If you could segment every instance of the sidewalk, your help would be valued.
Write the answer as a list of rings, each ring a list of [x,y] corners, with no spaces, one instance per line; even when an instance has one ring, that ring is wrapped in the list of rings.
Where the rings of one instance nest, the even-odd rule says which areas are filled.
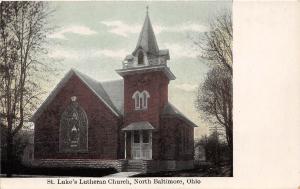
[[[122,178],[130,177],[136,175],[141,174],[141,172],[121,172],[117,173],[105,176],[103,177],[124,177]]]

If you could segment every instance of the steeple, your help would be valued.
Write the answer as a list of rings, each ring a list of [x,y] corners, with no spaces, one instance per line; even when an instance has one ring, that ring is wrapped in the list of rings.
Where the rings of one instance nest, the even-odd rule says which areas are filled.
[[[124,68],[115,70],[122,76],[136,72],[144,72],[163,71],[167,76],[171,80],[175,79],[175,77],[167,65],[167,62],[170,58],[168,49],[160,50],[158,46],[149,16],[148,7],[147,8],[146,15],[142,29],[140,33],[136,47],[132,53],[126,56],[122,63]]]
[[[148,9],[148,5],[146,15],[142,29],[140,33],[138,41],[135,49],[132,54],[135,55],[138,50],[138,49],[142,48],[147,54],[152,55],[157,55],[159,54],[159,50],[155,36],[152,26],[149,16]]]

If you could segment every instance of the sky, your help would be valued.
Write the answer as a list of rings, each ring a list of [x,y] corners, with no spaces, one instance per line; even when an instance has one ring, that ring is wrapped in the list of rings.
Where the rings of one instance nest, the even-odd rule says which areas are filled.
[[[60,69],[60,74],[48,85],[49,93],[69,69],[74,68],[86,74],[99,81],[122,79],[114,70],[122,68],[122,61],[128,53],[130,55],[135,48],[144,20],[146,13],[146,7],[149,6],[149,15],[156,37],[158,45],[160,49],[169,49],[170,55],[170,59],[167,64],[176,77],[176,80],[170,82],[169,87],[169,101],[175,106],[198,126],[195,130],[195,138],[199,138],[209,132],[209,123],[201,119],[194,106],[194,102],[196,95],[197,87],[203,82],[205,75],[209,69],[203,60],[199,59],[199,51],[193,47],[192,41],[189,36],[196,36],[209,30],[209,19],[224,9],[231,9],[232,3],[228,1],[207,1],[197,2],[193,1],[169,2],[91,2],[49,2],[50,8],[56,9],[49,21],[51,25],[55,26],[55,30],[47,35],[48,40],[52,42],[49,45],[48,55],[49,60],[57,62],[56,66]]]

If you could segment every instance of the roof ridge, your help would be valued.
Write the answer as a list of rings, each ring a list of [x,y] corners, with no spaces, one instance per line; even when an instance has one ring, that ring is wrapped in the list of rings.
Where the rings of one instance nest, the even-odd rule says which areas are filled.
[[[168,101],[168,102],[165,107],[165,109],[166,109],[168,105],[172,108],[175,114],[180,115],[183,119],[187,121],[192,125],[195,127],[199,127],[192,121],[183,113],[174,105]]]
[[[123,79],[116,79],[114,80],[108,80],[100,81],[98,82],[104,83],[115,82],[119,81],[123,81]]]
[[[73,74],[77,76],[97,97],[117,116],[118,116],[122,115],[116,107],[110,98],[106,91],[102,85],[102,83],[96,80],[85,74],[84,74],[77,70],[73,68],[71,68],[63,77],[50,93],[46,99],[44,101],[34,113],[30,119],[32,121],[36,120],[46,106],[54,99],[57,94],[61,89],[69,80],[72,76]],[[100,91],[98,88],[98,90],[92,85],[97,85],[96,87],[100,87]]]
[[[57,94],[58,92],[67,81],[71,78],[73,72],[75,74],[74,69],[70,69],[67,73],[65,73],[61,80],[59,82],[52,90],[48,96],[46,98],[41,104],[39,107],[33,114],[29,120],[32,121],[36,120],[36,118],[40,115],[43,110],[43,107],[47,106],[53,99]]]
[[[102,95],[98,95],[104,102],[104,103],[106,102],[108,106],[112,108],[118,114],[120,114],[119,110],[117,109],[112,101],[112,100],[103,86],[101,82],[96,80],[89,76],[76,70],[75,71],[76,75],[78,75],[81,79],[85,81],[85,82],[89,87],[92,90],[96,93],[98,94],[98,93],[95,88],[90,84],[88,80],[90,80],[96,84],[101,88]],[[85,77],[87,78],[84,78]],[[102,96],[103,95],[105,96]]]
[[[74,68],[71,68],[71,70],[75,72],[77,74],[84,75],[82,76],[89,77],[87,78],[93,80],[93,81],[98,83],[102,85],[104,83],[112,82],[117,81],[123,81],[123,80],[122,78],[118,79],[108,80],[102,80],[104,81],[100,80],[97,80],[86,74],[79,71]]]
[[[99,81],[89,76],[88,75],[81,72],[73,68],[70,69],[73,71],[74,71],[74,73],[78,75],[78,74],[88,78],[89,79],[90,79],[96,82],[100,82]]]

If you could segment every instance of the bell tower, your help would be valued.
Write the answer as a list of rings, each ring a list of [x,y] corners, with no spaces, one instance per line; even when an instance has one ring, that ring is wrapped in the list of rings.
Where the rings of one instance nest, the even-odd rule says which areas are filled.
[[[164,107],[168,102],[168,85],[170,80],[174,80],[175,78],[174,74],[172,73],[167,65],[167,62],[170,58],[168,49],[162,50],[159,49],[149,16],[147,7],[147,11],[143,26],[138,39],[137,45],[131,54],[127,55],[123,61],[122,68],[115,71],[124,78],[124,119],[125,125],[129,124],[133,122],[146,121],[150,122],[155,128],[159,128],[159,116]]]

